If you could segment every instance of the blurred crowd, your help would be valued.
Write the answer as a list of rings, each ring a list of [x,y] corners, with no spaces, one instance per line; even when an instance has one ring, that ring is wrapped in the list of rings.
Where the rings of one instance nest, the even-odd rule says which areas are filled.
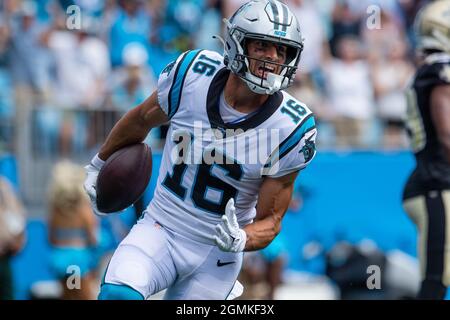
[[[3,144],[14,141],[13,128],[22,125],[31,108],[33,125],[37,130],[33,137],[49,144],[43,152],[55,146],[64,154],[74,150],[79,153],[81,148],[96,148],[104,137],[100,132],[106,132],[123,113],[144,100],[155,87],[157,78],[163,67],[184,51],[193,48],[203,48],[222,52],[221,43],[211,36],[223,34],[222,17],[229,17],[246,0],[12,0],[3,0],[0,5],[0,136]],[[286,0],[299,19],[305,41],[305,46],[296,83],[290,90],[297,98],[310,106],[317,116],[320,130],[319,142],[323,147],[382,148],[403,148],[407,146],[403,122],[406,112],[406,102],[402,91],[414,71],[414,55],[413,20],[417,11],[427,1],[417,0]],[[153,133],[149,140],[157,141],[165,135],[165,128]],[[66,110],[83,110],[74,115]]]

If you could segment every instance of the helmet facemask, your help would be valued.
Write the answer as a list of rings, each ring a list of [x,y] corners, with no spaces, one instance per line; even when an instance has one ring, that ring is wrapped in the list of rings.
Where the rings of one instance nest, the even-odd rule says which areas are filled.
[[[244,54],[238,54],[239,59],[243,59],[245,64],[240,74],[238,74],[250,87],[252,91],[261,94],[272,94],[282,88],[285,88],[290,86],[294,80],[295,75],[297,68],[296,60],[297,60],[299,54],[295,48],[286,45],[286,59],[284,63],[279,63],[268,60],[251,57],[248,52],[248,40],[258,40],[253,38],[245,38],[243,45],[244,45]],[[253,74],[250,67],[251,60],[262,63],[261,69],[266,70],[269,65],[279,67],[279,72],[277,73],[268,71],[266,77]],[[267,41],[266,39],[261,41]]]

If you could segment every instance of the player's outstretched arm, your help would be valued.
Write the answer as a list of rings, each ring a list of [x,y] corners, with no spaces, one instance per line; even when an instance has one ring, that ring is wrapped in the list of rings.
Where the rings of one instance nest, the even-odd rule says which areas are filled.
[[[443,147],[444,153],[448,162],[450,163],[450,85],[442,85],[434,88],[431,95],[431,112],[433,121],[435,125],[437,134],[439,139]]]
[[[99,152],[99,158],[105,160],[117,150],[127,145],[142,142],[148,134],[151,128],[157,127],[169,121],[169,119],[165,112],[162,110],[158,102],[157,91],[156,91],[142,103],[129,111],[117,122],[109,134],[105,142]]]
[[[278,178],[265,178],[261,186],[259,193],[257,205],[257,214],[254,222],[244,227],[247,237],[246,245],[244,251],[258,250],[266,247],[274,239],[281,229],[281,222],[289,206],[294,188],[294,182],[299,172],[295,172]]]

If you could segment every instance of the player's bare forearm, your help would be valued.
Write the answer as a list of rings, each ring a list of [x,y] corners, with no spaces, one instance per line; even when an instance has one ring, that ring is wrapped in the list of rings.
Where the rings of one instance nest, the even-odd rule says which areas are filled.
[[[447,160],[450,164],[450,85],[437,86],[432,92],[431,99],[431,112],[434,124],[435,124],[437,134]]]
[[[244,251],[250,251],[259,250],[265,248],[276,236],[280,232],[281,228],[281,216],[269,216],[264,219],[260,220],[246,226],[244,229],[247,235],[247,241],[245,246]]]
[[[168,117],[160,107],[157,98],[157,92],[155,91],[152,95],[141,104],[127,112],[115,125],[109,134],[105,142],[99,152],[99,157],[103,160],[105,160],[117,150],[127,145],[142,142],[150,131],[150,129],[161,125],[169,121]]]
[[[280,178],[266,178],[261,186],[258,198],[256,221],[243,228],[247,235],[247,242],[244,250],[249,251],[258,250],[266,247],[274,239],[281,229],[281,222],[289,206],[291,200],[295,179],[298,173],[296,172]]]

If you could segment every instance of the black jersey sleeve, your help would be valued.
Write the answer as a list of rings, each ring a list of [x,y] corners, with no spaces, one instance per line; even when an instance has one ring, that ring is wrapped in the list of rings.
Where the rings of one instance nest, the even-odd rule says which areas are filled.
[[[425,64],[419,71],[417,79],[417,85],[424,87],[432,87],[440,85],[450,84],[450,58],[439,60],[429,64]]]

